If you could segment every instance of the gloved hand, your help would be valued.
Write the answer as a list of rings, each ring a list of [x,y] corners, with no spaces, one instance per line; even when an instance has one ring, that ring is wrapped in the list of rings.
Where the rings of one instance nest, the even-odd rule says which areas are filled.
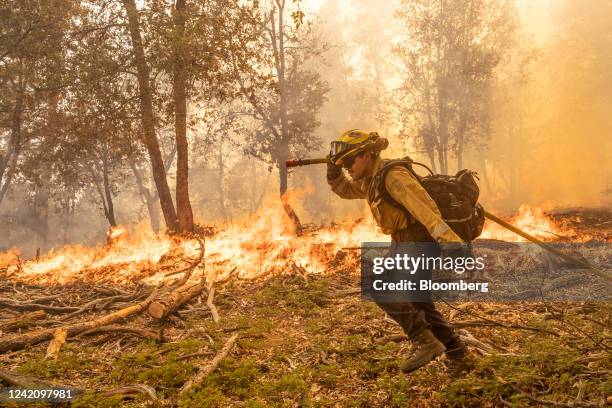
[[[474,254],[473,252],[471,243],[441,243],[440,245],[442,258],[451,258],[455,259],[462,258],[474,258]]]
[[[335,179],[341,174],[342,168],[340,165],[336,165],[331,159],[329,155],[327,158],[327,180],[330,181]]]

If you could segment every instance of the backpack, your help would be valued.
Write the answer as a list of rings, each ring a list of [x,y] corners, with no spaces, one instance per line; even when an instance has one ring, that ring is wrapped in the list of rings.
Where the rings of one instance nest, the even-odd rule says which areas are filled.
[[[374,177],[380,177],[377,184],[379,195],[388,203],[406,212],[413,218],[403,206],[390,196],[386,188],[384,180],[389,170],[396,166],[401,166],[407,169],[419,182],[435,202],[445,222],[463,241],[469,242],[477,238],[482,232],[485,220],[483,207],[478,203],[479,187],[476,181],[477,177],[476,173],[466,169],[460,170],[455,176],[435,174],[426,165],[414,161],[408,157],[400,159],[391,160],[384,165]],[[428,170],[429,175],[422,177],[413,170],[413,165],[419,165]]]

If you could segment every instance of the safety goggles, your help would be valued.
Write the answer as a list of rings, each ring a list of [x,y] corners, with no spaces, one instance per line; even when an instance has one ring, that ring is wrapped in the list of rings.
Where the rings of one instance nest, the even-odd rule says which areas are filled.
[[[333,157],[350,149],[350,148],[354,148],[356,146],[340,141],[333,141],[332,143],[331,141],[330,155]]]

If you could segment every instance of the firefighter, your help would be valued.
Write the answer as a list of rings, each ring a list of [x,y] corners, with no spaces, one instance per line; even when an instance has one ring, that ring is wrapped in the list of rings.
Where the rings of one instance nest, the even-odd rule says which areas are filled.
[[[433,243],[439,249],[439,244],[457,245],[463,242],[442,219],[438,208],[433,200],[417,180],[406,168],[399,166],[391,167],[383,181],[375,176],[388,160],[380,159],[380,151],[387,147],[388,142],[376,133],[354,129],[344,132],[339,139],[331,143],[331,149],[327,162],[327,181],[333,191],[343,199],[367,199],[373,215],[378,225],[385,234],[391,235],[392,242]],[[412,340],[414,352],[405,358],[400,367],[404,373],[410,373],[425,365],[443,353],[446,353],[450,376],[456,376],[470,368],[465,345],[450,325],[431,302],[387,302],[375,300],[380,307],[401,326],[408,337]],[[386,189],[392,198],[404,208],[399,208],[379,198],[370,197],[369,191],[378,191],[378,187],[372,184],[384,182]],[[343,173],[342,168],[346,169],[350,178]]]

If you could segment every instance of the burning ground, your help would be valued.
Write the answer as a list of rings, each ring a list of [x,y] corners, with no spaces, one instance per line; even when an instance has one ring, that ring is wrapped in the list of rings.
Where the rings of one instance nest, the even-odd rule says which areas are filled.
[[[610,303],[562,302],[466,303],[440,304],[441,309],[457,326],[478,361],[475,370],[462,379],[450,380],[442,358],[408,377],[398,372],[399,360],[410,348],[398,328],[377,306],[358,297],[359,267],[358,247],[362,241],[386,241],[365,218],[355,224],[308,230],[303,237],[295,238],[271,209],[254,220],[218,231],[202,230],[198,237],[172,238],[124,229],[110,231],[107,244],[99,248],[65,247],[36,260],[22,260],[17,251],[0,254],[0,301],[3,306],[0,324],[1,381],[10,384],[42,384],[46,381],[87,391],[74,406],[210,406],[524,406],[545,405],[570,406],[603,406],[610,401]],[[546,241],[610,243],[612,226],[608,211],[565,210],[546,215],[539,209],[523,207],[511,222]],[[483,238],[502,258],[514,237],[488,224]],[[568,266],[552,264],[561,274]]]

